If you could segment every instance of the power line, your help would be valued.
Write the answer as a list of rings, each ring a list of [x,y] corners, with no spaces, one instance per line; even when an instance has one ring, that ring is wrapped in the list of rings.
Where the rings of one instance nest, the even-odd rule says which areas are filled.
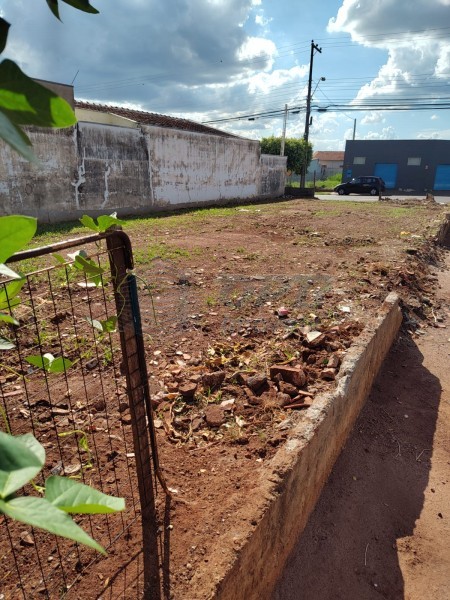
[[[141,85],[145,82],[157,81],[161,79],[163,75],[176,77],[176,71],[169,74],[165,72],[161,72],[156,75],[142,74],[129,78],[111,80],[99,83],[81,86],[76,90],[82,93],[114,89],[118,87],[128,87],[134,85]],[[437,34],[447,39],[450,27],[444,27],[442,28],[436,28],[412,30],[407,30],[378,34],[372,34],[364,35],[364,39],[379,40],[389,40],[394,41],[396,36],[413,35],[421,35],[424,39],[431,38],[436,39],[438,35],[429,32],[441,32]],[[310,43],[305,40],[292,45],[280,46],[276,50],[289,48],[298,50],[297,52],[289,51],[273,56],[265,54],[260,55],[242,62],[241,66],[256,66],[259,64],[263,64],[269,60],[278,60],[285,57],[303,53],[307,54]],[[322,45],[327,48],[352,46],[359,43],[347,38],[343,39],[340,37],[328,37],[326,38],[318,38]],[[334,41],[338,42],[333,44]]]

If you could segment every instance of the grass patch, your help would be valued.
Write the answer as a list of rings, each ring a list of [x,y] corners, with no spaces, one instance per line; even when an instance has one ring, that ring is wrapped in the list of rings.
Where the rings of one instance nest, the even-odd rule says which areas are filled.
[[[150,244],[150,246],[144,249],[135,249],[133,254],[135,265],[144,265],[156,259],[174,260],[182,258],[190,258],[191,254],[189,251],[181,248],[172,246],[159,242]]]

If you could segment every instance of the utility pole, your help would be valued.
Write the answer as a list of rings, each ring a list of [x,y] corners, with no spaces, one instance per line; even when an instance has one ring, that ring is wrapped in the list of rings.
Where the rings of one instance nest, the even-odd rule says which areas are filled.
[[[311,95],[312,81],[313,65],[314,51],[321,53],[322,49],[314,43],[312,39],[311,44],[310,65],[309,72],[308,89],[306,109],[305,127],[304,134],[304,139],[306,143],[306,149],[309,139],[310,116],[311,110]],[[303,166],[301,176],[300,187],[305,187],[307,164],[306,166],[306,162]]]
[[[353,131],[353,138],[351,139],[355,140],[356,132],[356,120],[357,122],[356,118],[352,120],[354,121]]]
[[[288,106],[289,105],[285,104],[284,118],[282,135],[280,151],[280,156],[284,156],[285,143],[286,133],[287,120],[288,112]]]

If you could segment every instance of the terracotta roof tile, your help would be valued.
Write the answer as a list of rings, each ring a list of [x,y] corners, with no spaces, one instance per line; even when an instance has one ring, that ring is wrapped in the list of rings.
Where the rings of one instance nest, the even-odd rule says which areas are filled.
[[[127,118],[142,124],[178,129],[195,132],[225,137],[238,137],[234,135],[190,120],[155,113],[151,113],[123,107],[98,104],[75,100],[75,107],[77,108],[113,114]]]
[[[344,161],[344,151],[316,151],[313,155],[313,159],[317,159],[320,161]]]

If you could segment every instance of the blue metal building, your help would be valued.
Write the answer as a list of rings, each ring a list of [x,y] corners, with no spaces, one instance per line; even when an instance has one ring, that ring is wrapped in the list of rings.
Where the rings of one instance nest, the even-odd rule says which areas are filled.
[[[428,192],[449,194],[450,188],[450,140],[348,140],[346,144],[343,171],[343,182],[355,177],[366,175],[375,175],[383,178],[386,184],[387,191],[392,191],[423,194]]]

